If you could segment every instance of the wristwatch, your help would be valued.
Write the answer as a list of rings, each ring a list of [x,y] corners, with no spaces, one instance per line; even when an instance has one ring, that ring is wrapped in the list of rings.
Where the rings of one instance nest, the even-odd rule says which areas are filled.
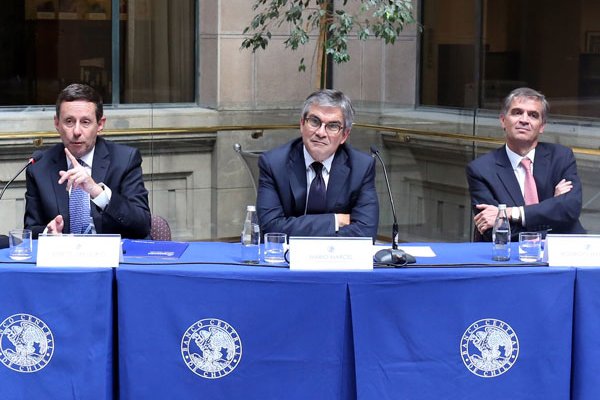
[[[519,222],[521,218],[520,207],[516,206],[513,206],[511,209],[511,221],[514,222]]]

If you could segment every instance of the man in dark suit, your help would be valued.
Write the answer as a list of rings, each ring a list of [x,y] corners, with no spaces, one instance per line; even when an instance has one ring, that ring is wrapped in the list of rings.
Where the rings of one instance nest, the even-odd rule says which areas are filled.
[[[41,232],[54,233],[114,233],[130,238],[144,238],[149,234],[151,220],[148,202],[148,193],[142,180],[141,155],[137,149],[107,141],[97,135],[104,129],[106,118],[103,114],[102,98],[92,87],[82,84],[71,84],[58,95],[54,124],[63,142],[46,150],[40,160],[28,168],[26,182],[26,206],[24,226],[33,231],[35,237]],[[74,203],[75,193],[83,200]],[[75,221],[84,221],[80,225]]]
[[[506,204],[508,215],[511,221],[511,229],[513,240],[518,240],[518,233],[524,231],[550,231],[554,233],[586,233],[579,220],[582,204],[582,188],[577,172],[576,162],[572,150],[561,145],[539,142],[539,136],[543,133],[549,107],[545,98],[541,93],[529,88],[519,88],[511,92],[504,101],[500,120],[506,136],[506,145],[482,156],[469,163],[466,169],[471,201],[475,214],[476,240],[491,241],[492,229],[498,210],[497,204]]]
[[[346,143],[351,130],[354,113],[350,100],[342,92],[333,90],[321,90],[311,94],[305,101],[300,122],[301,137],[263,154],[259,160],[260,174],[257,201],[257,210],[262,232],[282,232],[292,236],[337,236],[376,237],[377,233],[379,209],[375,185],[375,163],[372,157],[353,148]]]

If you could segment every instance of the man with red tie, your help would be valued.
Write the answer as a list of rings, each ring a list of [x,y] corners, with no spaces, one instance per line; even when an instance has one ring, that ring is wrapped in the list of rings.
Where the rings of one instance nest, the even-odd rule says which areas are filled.
[[[504,101],[500,119],[506,138],[506,145],[482,156],[469,163],[466,170],[472,206],[475,214],[476,240],[491,241],[492,229],[498,210],[497,204],[506,204],[510,220],[513,239],[517,238],[520,231],[537,231],[557,233],[586,233],[579,220],[582,204],[582,191],[575,158],[571,149],[561,145],[539,142],[539,138],[545,127],[549,105],[544,95],[530,88],[519,88],[512,91]]]

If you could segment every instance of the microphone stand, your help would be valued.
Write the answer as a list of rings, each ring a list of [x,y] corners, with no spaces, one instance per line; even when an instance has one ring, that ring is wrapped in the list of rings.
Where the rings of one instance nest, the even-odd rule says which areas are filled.
[[[30,159],[28,163],[23,166],[17,173],[17,174],[12,177],[3,188],[1,192],[0,193],[0,199],[1,199],[3,195],[12,182],[30,165],[35,162],[34,161],[33,159],[34,158]]]
[[[383,249],[378,251],[375,255],[376,261],[380,262],[404,265],[408,263],[414,263],[415,261],[414,257],[397,248],[398,246],[397,239],[399,232],[396,212],[390,184],[386,168],[378,149],[372,144],[371,149],[372,155],[378,159],[382,167],[390,201],[393,216],[392,233],[392,249]]]
[[[26,168],[36,162],[42,157],[43,153],[39,150],[34,152],[32,156],[29,160],[5,185],[0,193],[0,200],[9,186]],[[8,243],[8,238],[4,235],[0,235],[0,248],[7,248],[9,244]]]

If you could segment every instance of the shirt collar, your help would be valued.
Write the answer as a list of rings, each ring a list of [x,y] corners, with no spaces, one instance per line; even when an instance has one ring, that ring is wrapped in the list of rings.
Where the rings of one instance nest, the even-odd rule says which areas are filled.
[[[312,163],[315,161],[307,150],[305,146],[303,146],[303,150],[306,170],[308,170]],[[335,154],[335,153],[323,161],[322,162],[323,165],[325,170],[329,173],[331,169],[331,167]]]
[[[79,159],[85,163],[87,167],[92,168],[93,158],[95,149],[95,145],[90,152],[79,158]],[[73,168],[70,161],[67,157],[67,163],[69,168]]]
[[[505,145],[506,152],[513,169],[516,170],[519,166],[522,159],[526,157],[530,159],[532,161],[532,165],[534,162],[535,152],[535,148],[534,148],[524,156],[520,156],[520,155],[512,151],[508,146],[509,145]]]

